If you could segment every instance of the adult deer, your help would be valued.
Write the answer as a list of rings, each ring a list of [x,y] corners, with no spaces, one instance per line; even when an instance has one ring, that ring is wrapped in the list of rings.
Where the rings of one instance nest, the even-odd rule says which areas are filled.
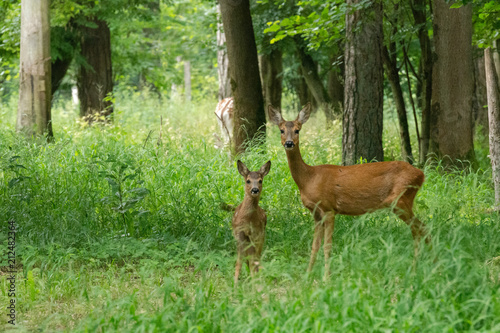
[[[237,207],[236,207],[232,222],[233,234],[237,243],[237,259],[234,280],[236,285],[238,280],[243,261],[246,261],[252,275],[259,270],[260,264],[260,259],[265,239],[265,229],[267,222],[267,217],[265,212],[259,205],[259,201],[262,190],[262,185],[263,179],[269,172],[272,163],[269,161],[262,166],[259,171],[254,172],[250,171],[239,159],[237,163],[238,170],[245,180],[245,194],[243,202]],[[230,206],[226,205],[226,210],[231,210]]]
[[[222,99],[217,105],[215,112],[214,112],[217,118],[218,122],[223,138],[224,143],[219,146],[221,146],[230,144],[233,135],[234,121],[233,122],[234,114],[234,102],[233,97],[227,97],[229,98]],[[216,137],[220,142],[221,140],[217,136]]]
[[[269,106],[268,112],[270,121],[279,126],[281,133],[281,142],[285,149],[291,174],[299,189],[302,201],[305,207],[311,211],[315,220],[314,237],[308,271],[312,270],[324,234],[325,279],[329,274],[329,267],[328,263],[332,246],[332,238],[336,214],[351,215],[360,215],[383,208],[390,208],[406,223],[410,226],[414,241],[415,257],[418,252],[418,246],[422,235],[428,243],[430,238],[424,224],[413,214],[413,203],[417,192],[424,182],[424,173],[408,163],[399,161],[370,163],[349,166],[327,165],[310,166],[303,161],[299,147],[299,134],[302,126],[309,118],[311,111],[309,103],[300,112],[295,121],[285,121],[279,109]]]

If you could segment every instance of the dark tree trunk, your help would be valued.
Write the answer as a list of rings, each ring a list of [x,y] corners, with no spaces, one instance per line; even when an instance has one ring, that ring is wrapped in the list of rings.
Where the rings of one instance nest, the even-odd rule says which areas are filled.
[[[362,9],[352,11],[346,14],[346,38],[345,63],[345,95],[343,125],[343,165],[350,165],[359,162],[360,158],[369,161],[375,160],[380,161],[384,160],[382,143],[383,121],[383,74],[382,51],[383,41],[382,18],[382,7],[381,2],[373,0]],[[360,0],[347,0],[347,6],[359,4]]]
[[[272,105],[275,107],[281,108],[282,89],[282,73],[283,69],[282,60],[282,52],[278,49],[272,49],[269,54],[263,54],[260,59],[261,67],[260,65],[263,92],[265,103],[265,108],[268,105]]]
[[[436,56],[433,72],[431,133],[430,152],[434,153],[438,158],[443,158],[446,165],[452,164],[464,168],[463,160],[467,160],[475,164],[475,157],[473,144],[472,121],[472,102],[474,91],[474,85],[472,51],[472,7],[469,5],[454,9],[449,9],[453,2],[447,3],[443,0],[434,0],[434,33]]]
[[[296,92],[296,94],[299,100],[299,104],[296,108],[300,109],[303,106],[310,102],[312,103],[314,98],[311,95],[308,88],[304,78],[302,74],[302,70],[300,66],[298,67],[297,68],[297,78],[294,78],[292,82]]]
[[[107,22],[94,18],[89,21],[98,26],[95,28],[84,26],[78,26],[81,34],[81,53],[87,63],[81,66],[77,77],[78,95],[80,102],[80,116],[85,118],[90,122],[96,120],[98,116],[103,116],[107,117],[111,115],[113,111],[112,101],[107,97],[113,92],[111,53],[110,32]]]
[[[249,0],[242,0],[237,2],[230,0],[220,0],[221,14],[226,40],[229,63],[230,82],[234,99],[234,137],[235,153],[242,153],[247,148],[247,140],[257,138],[264,141],[265,135],[265,126],[266,120],[263,103],[263,99],[259,71],[258,59],[250,9]]]
[[[344,74],[343,61],[342,65],[331,69],[328,73],[328,78],[327,89],[330,100],[332,105],[333,113],[338,115],[342,115],[343,111],[344,101],[344,93],[343,72]],[[338,57],[333,57],[330,61],[331,64],[338,61],[337,60]]]
[[[325,114],[327,126],[331,125],[333,118],[333,113],[331,108],[332,104],[329,96],[318,74],[317,65],[312,58],[301,45],[301,41],[296,40],[297,50],[299,55],[300,63],[301,61],[302,74],[311,92],[321,108]]]
[[[487,48],[484,52],[486,78],[489,125],[489,143],[490,157],[492,166],[493,180],[495,192],[495,210],[500,212],[500,84],[491,48]]]
[[[74,57],[74,51],[77,46],[74,29],[73,28],[74,24],[71,20],[65,27],[51,27],[51,48],[57,47],[57,54],[60,56],[56,59],[52,59],[51,82],[51,89],[52,97],[58,89]]]
[[[16,130],[23,133],[27,137],[47,135],[49,139],[53,137],[51,118],[51,72],[50,49],[50,33],[49,0],[21,0],[21,28],[20,51],[19,94],[19,99],[17,117]]]
[[[384,46],[383,53],[383,57],[387,75],[391,88],[396,106],[398,117],[400,131],[401,149],[403,159],[408,162],[413,163],[413,158],[407,118],[407,113],[399,76],[397,64],[397,60],[394,54],[391,58],[388,48]],[[395,51],[395,46],[393,46],[394,51]]]
[[[489,132],[488,116],[487,101],[487,92],[486,83],[485,64],[484,51],[476,47],[475,49],[474,70],[475,88],[473,102],[473,110],[474,128],[480,127],[481,131],[485,138],[488,138]]]
[[[415,23],[418,27],[418,36],[421,49],[421,62],[420,64],[422,72],[421,81],[421,98],[419,103],[422,113],[420,138],[419,147],[419,160],[421,164],[425,163],[428,156],[430,137],[431,115],[432,81],[433,62],[432,55],[431,42],[428,33],[428,29],[426,24],[427,20],[426,7],[426,0],[411,0],[411,7]]]

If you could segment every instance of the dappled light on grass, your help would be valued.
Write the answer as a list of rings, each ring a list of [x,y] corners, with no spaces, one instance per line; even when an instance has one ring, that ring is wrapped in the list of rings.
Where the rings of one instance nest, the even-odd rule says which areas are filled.
[[[232,214],[218,209],[220,202],[236,204],[243,200],[243,181],[225,151],[214,149],[212,133],[218,130],[213,111],[216,101],[187,105],[155,100],[152,96],[132,97],[125,95],[117,100],[115,124],[84,127],[68,123],[56,131],[56,142],[51,144],[30,143],[6,130],[0,131],[1,194],[0,211],[5,218],[15,220],[18,225],[18,251],[22,265],[18,272],[19,330],[135,332],[142,331],[328,331],[500,331],[500,325],[500,218],[489,211],[493,201],[490,170],[446,173],[437,166],[425,167],[426,180],[415,201],[415,214],[430,227],[433,247],[422,245],[419,257],[414,265],[411,230],[388,210],[358,217],[338,216],[335,226],[330,278],[322,283],[323,255],[321,250],[311,276],[306,276],[313,230],[313,219],[301,203],[299,192],[290,174],[277,129],[268,126],[265,147],[255,147],[241,158],[250,169],[256,169],[270,159],[273,167],[265,179],[260,204],[267,212],[268,220],[261,272],[252,280],[247,268],[243,269],[239,285],[235,287],[233,281],[236,250],[230,227]],[[341,163],[341,124],[325,130],[322,115],[316,114],[301,135],[302,156],[308,164]],[[0,304],[7,300],[5,275],[0,275]],[[3,224],[0,241],[6,242]],[[160,115],[163,121],[160,141]]]

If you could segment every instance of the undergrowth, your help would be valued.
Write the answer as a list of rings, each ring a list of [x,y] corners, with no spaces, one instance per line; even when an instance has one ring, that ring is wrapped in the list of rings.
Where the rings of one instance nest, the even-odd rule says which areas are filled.
[[[114,124],[90,126],[77,122],[74,106],[64,101],[57,103],[54,113],[55,142],[50,144],[25,140],[13,132],[13,106],[0,116],[0,239],[3,265],[6,265],[7,221],[15,221],[17,228],[17,331],[180,332],[280,332],[395,331],[414,332],[471,331],[500,331],[500,218],[489,211],[493,204],[491,170],[484,156],[479,156],[480,169],[445,172],[439,163],[424,166],[426,180],[416,199],[416,214],[431,230],[433,246],[423,246],[418,259],[414,261],[410,229],[387,210],[359,217],[338,216],[336,220],[330,278],[322,283],[323,260],[321,254],[311,276],[306,275],[313,230],[312,218],[301,202],[298,190],[291,177],[277,128],[269,126],[267,140],[263,146],[255,146],[241,158],[250,169],[255,169],[268,160],[272,161],[271,170],[264,183],[261,205],[267,210],[268,220],[262,270],[254,280],[250,279],[247,269],[239,286],[233,284],[235,247],[230,228],[231,214],[217,208],[221,202],[237,204],[243,199],[243,182],[227,152],[215,149],[213,135],[217,130],[213,109],[216,101],[196,104],[161,101],[156,96],[126,91],[117,95]],[[332,129],[326,130],[318,113],[301,131],[301,151],[308,164],[341,163],[341,123],[337,122]],[[384,131],[385,152],[389,159],[399,159],[397,128],[390,127]],[[0,274],[0,302],[2,310],[9,301],[6,268]],[[11,329],[2,312],[1,328]],[[297,110],[288,110],[283,117],[292,118]]]

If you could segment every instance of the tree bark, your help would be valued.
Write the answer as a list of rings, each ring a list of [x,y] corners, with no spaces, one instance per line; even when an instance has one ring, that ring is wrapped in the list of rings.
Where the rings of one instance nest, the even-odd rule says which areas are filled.
[[[366,4],[364,9],[352,10],[346,14],[346,38],[345,63],[345,93],[343,127],[343,153],[342,157],[344,166],[357,163],[361,159],[369,161],[375,160],[380,161],[384,159],[382,142],[383,122],[383,74],[382,51],[383,40],[382,19],[382,6],[381,2],[374,0]],[[360,0],[347,0],[347,6],[359,4]]]
[[[269,105],[273,105],[274,107],[281,108],[282,88],[282,74],[283,70],[282,61],[282,53],[279,49],[273,48],[269,54],[262,54],[260,58],[260,67],[265,105],[265,109]]]
[[[257,51],[251,17],[249,0],[236,1],[232,0],[220,0],[221,15],[226,38],[231,88],[234,99],[234,129],[233,140],[235,153],[239,154],[245,151],[248,145],[248,140],[256,139],[264,141],[265,137],[265,129],[266,120],[263,103],[262,89],[260,79]]]
[[[489,126],[489,134],[490,156],[492,167],[493,178],[495,197],[495,210],[500,212],[500,86],[496,68],[491,48],[488,48],[484,51],[487,93]]]
[[[302,74],[307,84],[309,89],[318,103],[320,108],[322,109],[326,117],[327,127],[331,125],[333,121],[332,103],[324,85],[321,80],[317,69],[317,65],[312,58],[301,45],[301,41],[296,40],[297,50],[299,55],[300,63],[301,61]]]
[[[109,117],[113,111],[112,101],[108,97],[113,91],[112,73],[111,52],[110,31],[106,22],[97,18],[93,18],[89,21],[98,26],[96,28],[79,25],[79,29],[82,35],[81,42],[81,53],[87,63],[81,66],[77,77],[78,95],[80,102],[80,116],[91,122],[97,120],[99,116]]]
[[[488,120],[487,97],[486,80],[484,51],[476,47],[475,54],[479,54],[474,58],[474,75],[475,83],[474,88],[473,109],[474,129],[479,126],[480,126],[483,135],[488,139],[489,133],[488,126],[489,128]],[[472,132],[475,133],[475,130]]]
[[[421,84],[421,98],[419,103],[422,112],[419,148],[419,160],[420,164],[424,164],[427,160],[428,156],[430,139],[431,115],[432,82],[433,62],[431,45],[431,41],[428,34],[428,29],[426,24],[427,20],[426,7],[426,0],[412,0],[411,7],[415,23],[418,27],[418,37],[421,49],[421,60],[420,65],[422,69]]]
[[[331,105],[333,110],[333,114],[342,115],[343,111],[344,103],[344,93],[343,72],[344,74],[343,62],[339,68],[333,68],[328,71],[328,75],[327,90],[329,97],[331,101]],[[330,60],[330,65],[337,61],[337,57],[332,57]]]
[[[383,57],[387,75],[391,88],[396,106],[400,131],[401,152],[404,160],[413,164],[413,158],[410,137],[409,133],[406,108],[402,90],[400,82],[399,73],[395,56],[391,57],[388,49],[384,45],[383,52]]]
[[[50,33],[49,0],[22,0],[21,5],[21,33],[20,56],[20,73],[19,100],[16,129],[29,137],[47,134],[49,139],[53,136],[51,120],[51,69],[50,46]]]
[[[453,2],[447,3],[443,0],[434,0],[434,32],[436,56],[433,72],[431,133],[430,152],[434,153],[438,158],[444,159],[445,165],[454,165],[460,167],[465,167],[463,161],[467,160],[475,165],[475,156],[473,146],[472,117],[472,100],[474,92],[474,85],[472,51],[472,6],[468,5],[457,9],[449,9]]]
[[[220,5],[218,4],[216,6],[218,19],[217,28],[217,46],[218,48],[217,57],[219,88],[218,97],[219,101],[223,99],[231,96],[231,91],[229,71],[229,63],[227,55],[226,39],[225,34],[223,30],[223,24],[218,20],[221,20],[220,15]]]

